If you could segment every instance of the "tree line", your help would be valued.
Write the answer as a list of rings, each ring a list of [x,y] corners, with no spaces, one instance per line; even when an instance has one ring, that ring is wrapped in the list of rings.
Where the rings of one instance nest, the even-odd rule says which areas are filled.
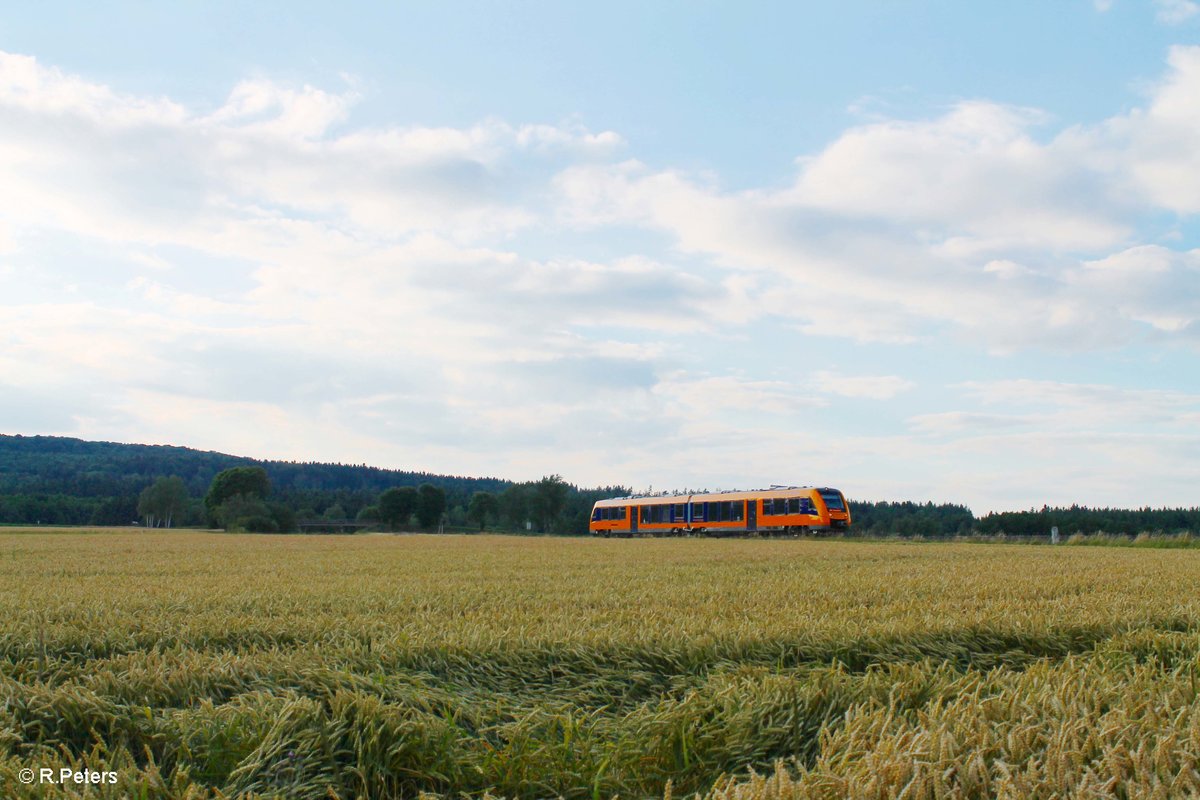
[[[976,527],[979,533],[989,535],[1003,533],[1011,536],[1034,535],[1048,535],[1053,527],[1057,527],[1061,536],[1104,533],[1134,536],[1141,533],[1179,533],[1187,531],[1200,534],[1200,508],[1155,509],[1148,507],[1137,509],[1091,508],[1073,505],[1069,507],[1054,507],[1044,506],[1039,510],[990,513],[978,520]]]
[[[448,492],[428,482],[415,486],[395,486],[382,491],[372,504],[362,507],[353,521],[393,531],[416,529],[429,530],[462,521],[479,530],[520,530],[559,534],[585,533],[591,507],[597,499],[629,493],[623,486],[581,491],[554,474],[535,481],[510,485],[498,494],[485,490],[474,491],[465,507],[448,507]],[[139,494],[136,511],[145,526],[173,528],[177,521],[194,520],[201,509],[204,524],[242,532],[294,532],[303,521],[309,529],[340,528],[347,523],[342,506],[334,505],[321,518],[302,520],[293,507],[274,498],[271,479],[264,467],[246,466],[222,470],[213,479],[202,500],[192,501],[184,481],[177,476],[160,477]]]
[[[127,524],[137,517],[136,506],[139,493],[161,476],[179,477],[193,500],[203,497],[216,473],[238,466],[260,466],[267,471],[277,501],[287,503],[302,517],[322,515],[337,504],[350,518],[375,501],[381,491],[396,486],[430,484],[445,489],[450,507],[467,504],[473,491],[500,492],[513,482],[493,477],[470,477],[385,469],[365,465],[263,460],[174,446],[90,442],[69,437],[0,435],[0,522],[42,522],[58,524]],[[195,506],[185,515],[193,524],[204,510]]]
[[[132,522],[159,527],[234,527],[287,531],[325,521],[333,529],[348,521],[391,529],[501,530],[565,534],[586,533],[592,505],[598,499],[633,494],[628,487],[579,488],[554,475],[521,483],[495,478],[461,477],[342,464],[264,461],[180,447],[91,442],[65,437],[0,435],[0,524],[127,525]],[[993,513],[978,518],[964,505],[948,503],[850,501],[855,533],[868,536],[1047,535],[1053,526],[1063,535],[1099,533],[1134,535],[1143,532],[1200,532],[1200,509],[1096,509],[1080,506]],[[209,499],[216,477],[229,470],[256,468],[266,481],[252,491],[231,494],[214,504]],[[217,513],[233,496],[243,498]]]

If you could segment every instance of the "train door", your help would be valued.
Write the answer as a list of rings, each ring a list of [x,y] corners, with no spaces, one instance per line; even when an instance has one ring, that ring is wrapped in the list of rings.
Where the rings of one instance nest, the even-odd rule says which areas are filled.
[[[757,531],[757,500],[746,500],[747,509],[746,516],[746,527],[747,531]]]
[[[632,506],[629,508],[630,514],[630,533],[634,534],[638,532],[638,518],[640,510],[638,506]]]

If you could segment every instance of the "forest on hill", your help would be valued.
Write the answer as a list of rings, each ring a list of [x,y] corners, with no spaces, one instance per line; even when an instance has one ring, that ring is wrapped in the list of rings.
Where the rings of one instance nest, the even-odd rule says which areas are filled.
[[[552,521],[539,511],[536,487],[545,481],[519,483],[499,478],[457,476],[379,468],[367,465],[263,460],[175,446],[93,442],[68,437],[0,435],[0,524],[93,525],[128,525],[143,518],[138,509],[141,494],[162,478],[179,477],[186,495],[186,507],[172,521],[177,526],[204,526],[214,522],[202,501],[220,472],[239,467],[262,467],[269,478],[271,503],[288,509],[293,519],[343,521],[370,517],[384,491],[399,487],[434,486],[443,496],[447,522],[457,526],[478,525],[470,517],[471,499],[480,494],[496,498],[487,520],[490,528],[523,529],[527,520],[551,533],[584,532],[592,505],[597,499],[631,493],[625,486],[582,489],[556,479],[550,481],[554,511]]]
[[[68,437],[0,435],[0,524],[95,525],[127,525],[146,518],[139,510],[139,500],[163,478],[179,478],[172,484],[184,499],[171,524],[178,526],[206,526],[215,522],[203,501],[218,473],[238,467],[262,467],[270,482],[270,500],[286,530],[300,521],[379,521],[380,498],[390,489],[432,487],[441,498],[444,522],[457,529],[524,530],[565,534],[585,533],[591,506],[597,499],[632,494],[627,486],[580,488],[553,476],[523,483],[492,477],[469,477],[385,469],[359,464],[271,461],[175,446],[93,442]],[[1053,525],[1064,535],[1098,533],[1134,535],[1144,532],[1200,532],[1200,509],[1094,509],[1078,506],[994,513],[977,518],[967,506],[952,503],[878,502],[850,499],[854,533],[871,536],[1047,535]]]

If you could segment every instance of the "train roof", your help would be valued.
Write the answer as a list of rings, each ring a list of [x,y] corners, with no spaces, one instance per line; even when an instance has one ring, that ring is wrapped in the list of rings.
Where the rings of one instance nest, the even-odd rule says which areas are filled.
[[[840,491],[829,487],[790,486],[788,487],[772,487],[768,489],[712,492],[680,493],[676,494],[621,497],[597,501],[594,507],[615,507],[633,505],[674,504],[693,502],[729,501],[747,499],[804,496],[816,491]]]

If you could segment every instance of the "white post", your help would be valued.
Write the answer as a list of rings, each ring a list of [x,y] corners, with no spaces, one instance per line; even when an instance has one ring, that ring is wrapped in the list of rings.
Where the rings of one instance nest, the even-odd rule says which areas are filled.
[[[1059,530],[1057,526],[1053,526],[1051,529],[1051,544],[1059,544]]]

